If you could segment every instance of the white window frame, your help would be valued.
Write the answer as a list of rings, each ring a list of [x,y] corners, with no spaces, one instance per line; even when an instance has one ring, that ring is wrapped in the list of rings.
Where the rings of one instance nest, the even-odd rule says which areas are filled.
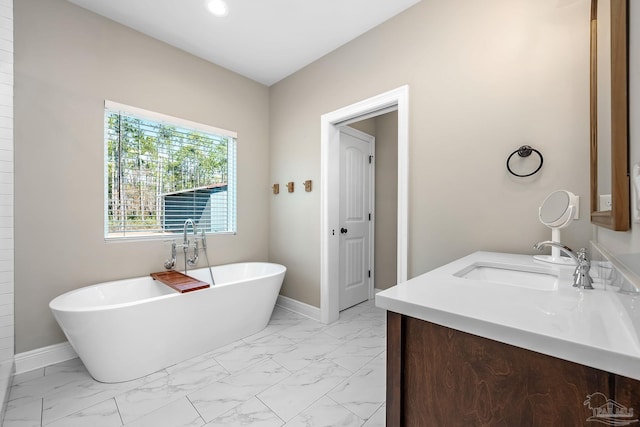
[[[125,115],[135,116],[152,121],[164,123],[175,127],[194,130],[223,137],[229,137],[235,141],[232,145],[233,153],[227,165],[227,183],[229,196],[228,200],[229,206],[227,213],[230,226],[228,231],[218,231],[214,232],[206,231],[206,234],[237,234],[237,178],[236,174],[237,166],[237,132],[232,131],[160,113],[107,100],[104,101],[104,111],[117,111]],[[108,130],[105,124],[103,141],[104,147],[103,170],[104,182],[104,235],[105,241],[157,240],[162,240],[173,237],[176,233],[167,233],[151,232],[147,234],[137,234],[133,231],[131,235],[110,235],[109,228],[108,166],[108,153],[107,134]]]

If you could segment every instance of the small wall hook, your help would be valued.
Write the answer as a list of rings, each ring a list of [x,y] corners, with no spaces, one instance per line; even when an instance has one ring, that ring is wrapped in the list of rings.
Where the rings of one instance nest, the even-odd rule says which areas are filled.
[[[287,185],[288,191],[289,193],[293,193],[294,191],[294,182],[288,182]]]
[[[303,182],[304,188],[305,188],[305,192],[311,192],[312,190],[312,180],[307,180]]]
[[[274,184],[273,184],[272,188],[273,194],[279,194],[279,185],[280,184],[276,183]]]

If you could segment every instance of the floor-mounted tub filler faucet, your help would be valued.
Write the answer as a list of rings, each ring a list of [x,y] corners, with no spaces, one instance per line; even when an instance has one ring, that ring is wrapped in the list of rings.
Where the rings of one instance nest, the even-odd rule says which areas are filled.
[[[543,241],[535,244],[534,248],[541,251],[544,247],[549,246],[555,247],[570,257],[576,263],[576,268],[573,275],[574,279],[573,286],[584,289],[594,289],[591,278],[589,274],[590,266],[590,261],[588,257],[586,248],[582,248],[578,250],[577,254],[568,247],[559,243],[551,241]]]
[[[211,286],[215,285],[214,279],[210,262],[208,257],[206,236],[204,228],[201,231],[201,236],[198,236],[197,224],[191,219],[187,219],[184,223],[183,228],[183,241],[181,247],[183,248],[185,260],[184,274],[187,275],[189,266],[194,266],[198,263],[199,257],[199,245],[198,238],[200,238],[206,259],[211,281]],[[166,260],[164,264],[165,269],[170,270],[175,268],[176,260],[176,250],[177,244],[173,240],[171,248],[171,259]],[[189,249],[191,245],[191,241],[188,238],[188,228],[190,224],[193,232],[194,240],[193,244],[194,246],[193,256],[189,257]]]

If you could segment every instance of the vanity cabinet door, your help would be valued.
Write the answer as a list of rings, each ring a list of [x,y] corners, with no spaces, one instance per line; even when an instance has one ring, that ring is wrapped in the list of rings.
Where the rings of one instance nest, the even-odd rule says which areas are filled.
[[[584,404],[587,394],[598,392],[611,397],[610,374],[599,370],[437,325],[407,316],[388,313],[388,384],[387,419],[387,426],[542,426],[585,426],[592,411]]]
[[[615,402],[622,407],[627,409],[629,415],[628,420],[640,419],[640,381],[617,375],[615,375]]]

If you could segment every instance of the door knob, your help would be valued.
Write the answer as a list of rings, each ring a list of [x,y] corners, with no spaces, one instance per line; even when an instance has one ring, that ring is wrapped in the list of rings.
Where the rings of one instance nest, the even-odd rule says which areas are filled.
[[[346,234],[348,230],[345,228],[341,228],[340,230],[341,234]]]

